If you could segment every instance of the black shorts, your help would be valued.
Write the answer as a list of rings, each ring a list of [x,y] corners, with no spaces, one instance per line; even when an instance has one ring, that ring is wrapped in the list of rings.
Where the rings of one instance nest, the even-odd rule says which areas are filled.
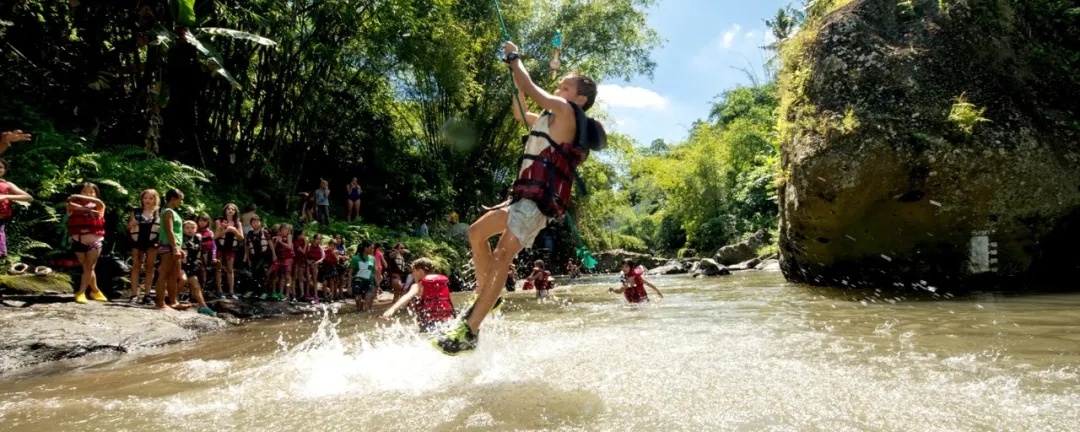
[[[324,265],[326,264],[320,266],[319,273],[319,281],[324,282],[332,280],[338,277],[338,270],[336,265]]]
[[[372,280],[368,279],[364,279],[354,278],[352,281],[352,292],[353,296],[361,296],[366,295],[374,292],[374,285]]]

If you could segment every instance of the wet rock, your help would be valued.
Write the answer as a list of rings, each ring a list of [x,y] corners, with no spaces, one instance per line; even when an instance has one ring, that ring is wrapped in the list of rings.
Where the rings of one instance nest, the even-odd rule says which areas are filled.
[[[687,273],[688,271],[682,264],[677,262],[667,264],[647,270],[646,274],[654,276],[662,275],[666,275],[683,274]]]
[[[760,260],[756,258],[752,258],[750,259],[728,267],[732,271],[741,271],[755,269],[760,262]]]
[[[894,0],[855,0],[804,31],[803,52],[791,53],[784,79],[793,87],[784,90],[780,123],[783,180],[779,190],[781,267],[789,280],[806,283],[887,286],[912,280],[950,288],[967,285],[987,289],[986,283],[1027,283],[1041,279],[1077,280],[1080,270],[1074,247],[1080,240],[1080,100],[1075,65],[1044,52],[1077,52],[1057,35],[1068,33],[1070,24],[1039,19],[1052,2],[1008,0],[984,7],[957,6],[954,2],[915,2],[916,14],[903,15]],[[1048,283],[1077,290],[1080,285]],[[987,28],[1001,28],[988,38]]]
[[[172,343],[194,340],[199,334],[225,328],[229,326],[224,320],[199,314],[193,311],[157,310],[152,308],[118,303],[93,303],[82,305],[73,302],[49,303],[19,302],[21,307],[0,307],[0,327],[5,335],[0,340],[0,372],[45,362],[79,357],[96,353],[125,353]]]
[[[779,261],[776,259],[767,259],[760,261],[754,268],[757,270],[764,270],[765,268],[774,264],[779,265]]]
[[[751,259],[756,257],[757,249],[769,243],[769,233],[764,230],[759,230],[752,235],[747,239],[738,243],[721,247],[713,257],[719,264],[726,265],[730,265]]]
[[[294,303],[282,301],[243,299],[238,300],[220,299],[208,301],[207,305],[216,312],[229,315],[242,320],[263,318],[276,316],[299,315],[311,313],[317,310],[317,306],[302,302]]]
[[[721,265],[714,260],[706,258],[696,263],[694,274],[698,276],[712,276],[729,275],[730,273],[729,269],[722,265]]]

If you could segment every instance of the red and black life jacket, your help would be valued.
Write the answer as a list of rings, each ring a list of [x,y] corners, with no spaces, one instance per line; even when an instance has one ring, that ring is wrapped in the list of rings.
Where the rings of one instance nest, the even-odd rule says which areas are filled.
[[[230,233],[226,233],[216,239],[218,249],[222,252],[230,252],[239,250],[242,247],[240,238],[239,240],[236,234]],[[222,219],[217,219],[224,222],[225,227],[237,227],[236,222]]]
[[[639,266],[631,271],[627,276],[628,282],[630,282],[631,286],[625,288],[623,292],[624,296],[629,303],[638,303],[648,301],[648,296],[645,290],[644,281],[642,277],[644,273],[644,269]]]
[[[574,143],[556,143],[545,130],[537,130],[536,126],[522,139],[528,149],[528,140],[535,138],[546,140],[549,145],[538,154],[524,153],[519,162],[519,168],[526,159],[534,162],[520,172],[517,180],[513,184],[511,193],[512,203],[523,199],[528,199],[536,203],[539,210],[548,217],[557,218],[563,216],[570,203],[572,185],[576,183],[582,194],[586,194],[585,184],[576,172],[576,168],[588,158],[589,152],[586,141],[588,121],[583,111],[576,104],[570,103],[575,114],[577,137]],[[550,113],[545,113],[538,121],[550,122]]]
[[[95,210],[96,204],[86,201],[73,201],[73,204],[89,207],[85,210],[80,210],[70,213],[67,222],[67,228],[70,236],[78,236],[88,234],[101,236],[105,235],[105,218]]]
[[[436,274],[432,274],[424,277],[420,282],[422,288],[421,295],[414,301],[413,306],[419,320],[422,325],[426,323],[448,321],[454,318],[454,313],[453,306],[450,300],[450,293],[447,276]]]
[[[254,256],[264,256],[270,254],[270,236],[266,229],[261,228],[257,231],[253,230],[249,232],[245,238],[249,252]]]
[[[5,221],[10,219],[13,214],[12,201],[8,199],[0,200],[0,221]],[[10,193],[10,183],[0,178],[0,195],[6,195]]]

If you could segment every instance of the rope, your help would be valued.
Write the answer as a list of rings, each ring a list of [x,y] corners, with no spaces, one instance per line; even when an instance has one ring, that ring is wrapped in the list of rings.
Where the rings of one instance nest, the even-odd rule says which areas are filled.
[[[597,263],[584,243],[573,218],[568,211],[566,214],[567,221],[571,227],[572,231],[579,246],[576,253],[581,260],[583,265],[588,269],[594,268]],[[524,108],[521,100],[518,96],[521,92],[514,80],[513,71],[511,67],[511,83],[514,87],[515,91],[514,100],[521,116],[523,120],[522,125],[528,134],[529,128],[525,121],[527,113]],[[499,0],[492,0],[494,5],[500,26],[503,34],[504,42],[509,42],[511,38],[502,13]],[[560,48],[562,43],[561,32],[557,31],[552,43],[556,48]]]

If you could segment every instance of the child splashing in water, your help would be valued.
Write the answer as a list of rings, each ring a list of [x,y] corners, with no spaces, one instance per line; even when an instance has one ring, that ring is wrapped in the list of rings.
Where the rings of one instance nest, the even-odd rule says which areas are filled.
[[[217,251],[219,263],[216,272],[216,280],[219,299],[225,296],[222,290],[222,268],[226,273],[228,288],[228,296],[234,300],[239,298],[235,293],[235,275],[234,270],[236,254],[242,248],[244,237],[242,231],[243,227],[239,219],[239,210],[235,204],[230,203],[225,205],[222,218],[217,219],[214,237],[217,244]]]
[[[156,190],[146,189],[140,195],[141,207],[133,207],[128,223],[128,231],[132,242],[131,289],[130,303],[138,302],[143,285],[140,281],[140,271],[145,275],[145,293],[144,302],[149,303],[150,299],[149,295],[150,287],[154,280],[155,265],[157,260],[157,252],[159,245],[159,236],[160,224],[159,220],[160,202],[160,195]]]
[[[548,298],[550,291],[553,287],[553,281],[551,272],[546,270],[545,263],[541,260],[536,260],[534,263],[534,269],[527,281],[531,283],[535,289],[538,302],[543,302]]]
[[[94,270],[102,249],[105,233],[105,205],[99,198],[99,189],[94,183],[83,183],[79,194],[72,195],[68,198],[67,211],[69,217],[67,223],[68,232],[72,241],[72,247],[82,267],[82,272],[79,289],[74,300],[79,304],[87,303],[85,292],[89,287],[91,291],[90,298],[96,301],[104,302],[109,301],[98,287]]]
[[[622,270],[624,277],[623,283],[621,287],[617,289],[608,288],[610,292],[623,294],[627,301],[631,303],[645,303],[649,302],[648,294],[645,289],[645,286],[651,287],[662,300],[664,295],[656,286],[644,278],[644,269],[636,264],[632,259],[628,258],[622,262]]]
[[[606,143],[606,135],[600,123],[583,115],[594,103],[598,87],[594,80],[578,74],[566,75],[559,83],[553,95],[536,86],[529,77],[513,43],[507,41],[504,46],[505,61],[510,65],[516,87],[520,90],[511,108],[517,120],[530,127],[517,178],[513,185],[510,199],[482,216],[469,227],[469,238],[476,270],[478,296],[472,307],[464,315],[464,319],[432,342],[434,346],[449,355],[475,349],[481,324],[499,299],[509,266],[519,251],[531,245],[537,235],[551,219],[562,217],[570,203],[572,183],[577,179],[576,167],[588,157],[590,151],[602,149]],[[541,114],[520,111],[525,104],[525,96],[545,111]],[[488,246],[488,238],[501,235],[494,251]]]
[[[439,326],[451,320],[455,317],[454,309],[450,299],[449,280],[446,276],[435,273],[434,263],[430,259],[420,258],[412,262],[411,278],[412,282],[405,294],[380,316],[381,320],[387,321],[399,310],[411,302],[420,328],[420,332],[429,332],[434,330]]]

